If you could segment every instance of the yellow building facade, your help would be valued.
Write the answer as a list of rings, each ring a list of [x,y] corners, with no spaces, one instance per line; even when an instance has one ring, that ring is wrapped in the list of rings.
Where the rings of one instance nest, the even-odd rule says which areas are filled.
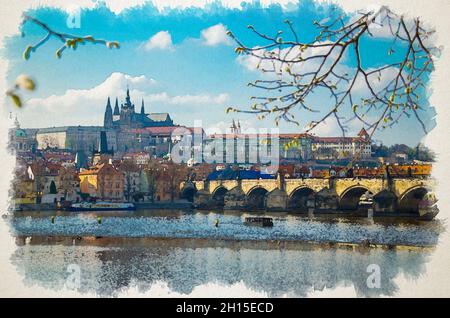
[[[80,183],[80,189],[81,193],[87,194],[90,196],[103,200],[122,201],[124,198],[124,174],[121,172],[110,163],[102,163],[85,170],[84,170],[79,173]]]

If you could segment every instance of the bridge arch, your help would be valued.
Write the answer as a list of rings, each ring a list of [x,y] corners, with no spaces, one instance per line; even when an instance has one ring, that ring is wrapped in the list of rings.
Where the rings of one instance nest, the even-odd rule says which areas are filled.
[[[192,202],[194,201],[194,197],[197,192],[197,190],[195,186],[187,186],[183,188],[181,194],[181,198],[184,199],[189,200],[187,201]]]
[[[307,202],[313,199],[316,193],[314,190],[307,186],[300,186],[293,190],[288,198],[288,208],[300,212],[307,212],[308,210]]]
[[[403,193],[400,197],[398,201],[398,208],[399,212],[415,214],[419,213],[419,203],[431,189],[423,185],[419,185],[410,188]]]
[[[266,206],[266,195],[269,191],[263,187],[258,185],[249,190],[246,196],[247,207],[251,209],[264,209]]]
[[[387,189],[383,189],[383,190],[379,192],[373,196],[373,203],[374,211],[379,212],[396,212],[398,199],[394,191]]]
[[[367,192],[368,192],[373,195],[369,188],[362,185],[356,185],[346,189],[341,195],[340,197],[339,204],[340,209],[347,210],[357,210],[359,207],[359,202],[362,196]]]
[[[224,199],[226,194],[229,190],[226,187],[222,186],[218,186],[213,192],[211,198],[212,196],[212,202],[213,200],[214,204],[220,207],[223,207],[224,205]]]

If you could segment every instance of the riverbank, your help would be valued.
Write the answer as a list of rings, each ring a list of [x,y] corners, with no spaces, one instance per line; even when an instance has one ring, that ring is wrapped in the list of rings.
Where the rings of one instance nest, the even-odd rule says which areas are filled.
[[[421,216],[416,214],[396,212],[374,212],[369,216],[368,211],[358,210],[349,210],[345,211],[341,210],[323,209],[314,209],[310,211],[298,211],[291,209],[281,211],[273,210],[268,211],[264,210],[253,210],[255,211],[225,209],[220,211],[224,214],[231,213],[242,213],[267,214],[275,216],[280,215],[294,215],[315,217],[322,218],[337,218],[344,217],[365,219],[369,218],[391,220],[402,219],[402,220],[431,221],[437,215],[425,215]],[[169,212],[174,210],[185,211],[194,211],[196,208],[192,202],[184,201],[177,201],[173,202],[167,201],[158,201],[154,202],[137,202],[133,203],[137,211],[154,210],[167,211]],[[13,212],[19,214],[29,212],[52,211],[62,211],[55,203],[30,204],[18,204]],[[217,210],[217,208],[202,208],[196,210],[208,212],[212,210]],[[116,211],[113,213],[118,213],[122,211]],[[99,211],[90,211],[93,212],[101,212]]]
[[[158,201],[154,202],[133,202],[137,210],[150,209],[156,209],[160,210],[163,209],[168,210],[179,209],[188,210],[193,209],[193,205],[191,202],[179,201],[174,202],[168,201]],[[25,203],[23,204],[17,204],[15,208],[14,212],[29,211],[55,211],[62,210],[54,203],[39,203],[41,204],[33,203]]]
[[[134,203],[136,207],[136,209],[140,210],[149,209],[155,209],[174,210],[172,209],[179,210],[192,210],[194,207],[193,203],[189,202],[177,201],[178,202],[162,201],[159,201],[155,202],[140,202]]]
[[[16,243],[18,246],[29,245],[58,245],[71,246],[75,245],[80,246],[117,247],[156,247],[163,248],[166,246],[182,248],[229,248],[237,250],[240,249],[263,249],[271,250],[275,249],[292,250],[299,250],[304,251],[318,249],[336,249],[353,250],[361,252],[370,249],[374,249],[410,251],[422,251],[431,252],[435,249],[435,245],[425,245],[421,246],[411,245],[382,244],[372,243],[367,240],[359,243],[345,242],[328,242],[306,241],[282,240],[267,240],[261,241],[226,238],[183,238],[149,237],[140,238],[128,237],[106,237],[84,236],[16,236]]]

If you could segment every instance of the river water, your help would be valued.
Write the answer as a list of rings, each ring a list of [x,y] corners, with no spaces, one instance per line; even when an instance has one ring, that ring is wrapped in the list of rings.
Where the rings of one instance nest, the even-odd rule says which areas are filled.
[[[82,293],[92,293],[103,296],[115,296],[131,286],[143,292],[148,291],[156,282],[165,282],[173,292],[188,294],[196,287],[208,283],[215,283],[226,286],[242,282],[247,288],[273,296],[305,296],[315,290],[332,289],[341,286],[353,286],[358,296],[372,296],[395,295],[397,288],[394,281],[400,274],[414,281],[424,273],[425,265],[445,226],[440,221],[416,222],[389,219],[313,218],[278,213],[268,214],[275,219],[273,228],[250,227],[243,224],[244,217],[256,214],[238,213],[164,211],[138,211],[134,212],[73,213],[55,212],[22,212],[8,218],[12,235],[16,236],[17,248],[11,257],[11,261],[22,275],[26,285],[37,285],[56,290],[67,287],[68,269],[74,264],[80,269],[81,279],[76,289]],[[364,239],[377,244],[386,244],[384,248],[339,247],[328,242],[361,243]],[[368,268],[374,264],[379,268],[381,273],[379,288],[367,285]],[[406,245],[412,248],[393,248],[392,245]],[[219,222],[219,227],[214,226],[216,218]],[[53,224],[50,215],[56,215]]]

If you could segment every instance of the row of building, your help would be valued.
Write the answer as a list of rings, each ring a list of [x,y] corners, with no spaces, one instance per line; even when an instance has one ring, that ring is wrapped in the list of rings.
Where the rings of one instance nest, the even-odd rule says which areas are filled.
[[[119,202],[126,201],[165,201],[179,198],[178,188],[181,181],[185,181],[188,177],[186,170],[181,171],[178,167],[173,168],[172,163],[164,160],[156,160],[150,169],[148,161],[145,165],[139,165],[129,159],[113,160],[107,155],[100,154],[100,160],[92,164],[87,168],[77,168],[76,158],[67,161],[63,160],[56,161],[43,158],[34,159],[30,162],[18,159],[12,184],[12,196],[16,204],[39,203],[75,202],[97,200],[102,200]]]
[[[431,165],[420,163],[403,165],[355,166],[349,169],[342,166],[294,164],[284,163],[280,166],[277,172],[268,171],[262,166],[254,166],[249,169],[242,169],[237,165],[232,166],[221,164],[202,164],[190,167],[184,164],[175,164],[169,160],[147,158],[145,153],[128,155],[121,159],[112,159],[109,153],[97,152],[88,168],[78,168],[77,157],[61,151],[47,150],[42,152],[40,157],[29,162],[19,157],[12,186],[13,194],[16,204],[31,203],[53,203],[67,201],[73,202],[94,200],[121,201],[171,201],[184,197],[179,185],[188,180],[225,180],[248,179],[275,179],[279,172],[285,179],[296,178],[338,178],[407,177],[428,177],[431,173]]]

